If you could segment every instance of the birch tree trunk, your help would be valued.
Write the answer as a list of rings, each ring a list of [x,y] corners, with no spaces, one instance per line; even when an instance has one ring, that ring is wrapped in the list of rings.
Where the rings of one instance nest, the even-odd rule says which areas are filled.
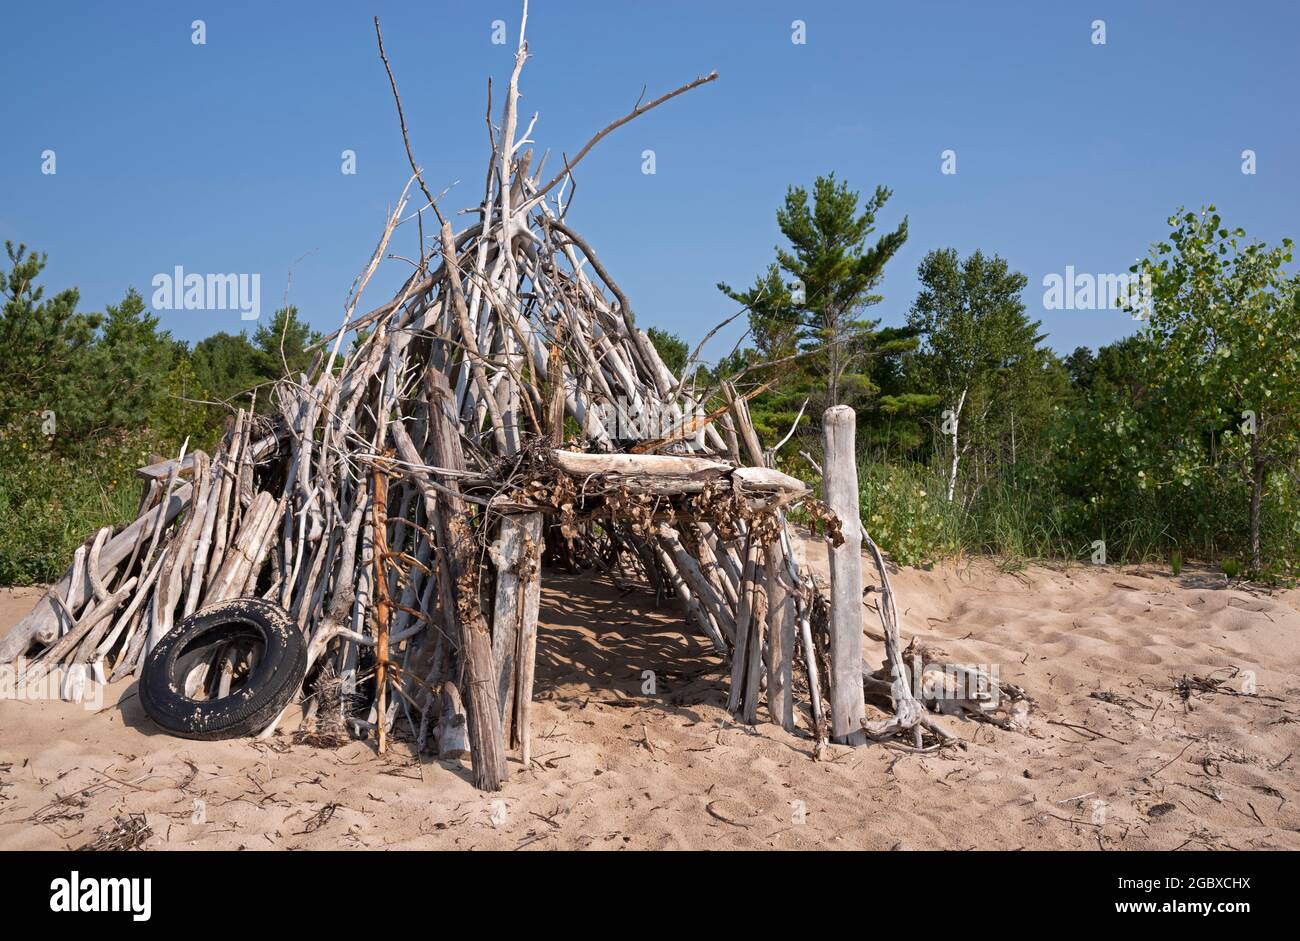
[[[1257,577],[1262,567],[1261,530],[1261,514],[1262,496],[1265,474],[1265,464],[1261,454],[1260,439],[1262,415],[1251,438],[1250,450],[1252,468],[1249,516],[1249,536],[1252,565],[1252,574]]]
[[[954,500],[960,453],[958,446],[958,432],[960,420],[968,390],[964,388],[961,393],[957,406],[952,415],[950,436],[952,453],[947,492],[947,499],[950,503]]]

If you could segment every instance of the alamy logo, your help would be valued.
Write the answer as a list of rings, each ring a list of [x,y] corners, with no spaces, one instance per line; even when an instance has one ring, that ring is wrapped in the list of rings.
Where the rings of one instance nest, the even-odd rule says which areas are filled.
[[[1107,274],[1076,273],[1074,266],[1066,266],[1064,275],[1050,273],[1042,278],[1044,308],[1048,310],[1100,310],[1120,308],[1129,311],[1135,320],[1146,320],[1150,318],[1152,289],[1150,275],[1133,273]]]
[[[655,402],[645,403],[634,403],[620,396],[604,414],[604,424],[606,432],[612,439],[626,441],[635,440],[684,439],[695,437],[708,421],[704,410],[697,405],[683,411],[679,406]]]
[[[69,878],[59,878],[52,881],[50,907],[52,912],[130,912],[135,922],[149,921],[151,915],[151,900],[152,880],[148,878],[81,878],[78,871],[73,870]]]
[[[10,664],[0,664],[0,700],[35,701],[54,701],[61,700],[80,703],[88,712],[102,709],[106,682],[104,664],[101,659],[91,663],[76,663],[47,669],[45,665],[32,662],[22,656]]]
[[[182,266],[176,266],[172,273],[158,273],[150,283],[155,289],[151,302],[154,310],[239,310],[242,320],[256,320],[260,315],[260,274],[211,274],[185,273]]]

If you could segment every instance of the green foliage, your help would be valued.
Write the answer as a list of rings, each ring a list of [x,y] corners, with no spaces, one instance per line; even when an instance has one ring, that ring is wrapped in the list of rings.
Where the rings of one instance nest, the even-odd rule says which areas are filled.
[[[948,492],[967,500],[1016,464],[1039,459],[1036,448],[1070,386],[1067,368],[1048,350],[1041,348],[1040,322],[1028,320],[1021,296],[1028,279],[1010,269],[1005,260],[976,251],[963,261],[953,248],[929,252],[917,270],[922,288],[909,313],[909,324],[920,336],[920,348],[905,359],[906,374],[913,386],[934,389],[946,414],[931,417],[934,461],[946,468]]]
[[[52,582],[64,572],[75,550],[87,536],[104,525],[123,525],[135,517],[141,494],[141,482],[135,478],[135,469],[148,463],[156,451],[138,436],[127,436],[120,439],[101,439],[96,446],[69,455],[58,450],[24,446],[26,442],[0,442],[0,563],[0,584],[36,584]]]
[[[904,329],[885,329],[863,317],[884,264],[906,237],[906,223],[871,246],[868,239],[889,192],[880,188],[859,212],[857,194],[831,177],[819,178],[811,194],[792,186],[777,220],[789,244],[745,292],[718,286],[748,308],[753,345],[717,364],[718,376],[740,371],[775,385],[749,403],[759,434],[769,443],[784,435],[802,404],[809,403],[807,430],[787,447],[783,460],[811,446],[822,409],[844,400],[858,408],[858,439],[864,455],[863,512],[878,541],[901,561],[924,561],[954,550],[1081,559],[1102,539],[1112,562],[1192,557],[1245,556],[1257,577],[1285,580],[1300,577],[1300,342],[1300,279],[1283,272],[1292,255],[1290,240],[1271,248],[1226,227],[1213,209],[1171,217],[1172,234],[1135,268],[1146,289],[1129,302],[1150,301],[1150,321],[1140,332],[1094,351],[1080,346],[1062,360],[1042,345],[1041,322],[1029,320],[1021,297],[1028,280],[999,257],[977,251],[963,259],[952,248],[929,252],[919,268],[921,287]]]
[[[103,525],[125,523],[134,517],[141,490],[134,471],[160,453],[174,453],[186,436],[193,446],[210,446],[216,432],[195,400],[204,397],[184,347],[162,331],[134,289],[104,314],[76,312],[78,293],[70,288],[47,299],[37,282],[46,259],[11,244],[7,246],[10,269],[3,277],[5,303],[0,315],[0,535],[0,583],[47,582],[62,573],[74,548],[88,535]]]
[[[884,266],[907,240],[908,219],[869,246],[868,241],[874,232],[876,216],[886,204],[892,192],[880,185],[859,211],[860,194],[832,174],[815,180],[811,207],[804,187],[791,187],[777,216],[779,228],[791,244],[791,250],[777,248],[777,262],[782,270],[803,286],[804,298],[800,320],[802,348],[818,351],[809,358],[809,367],[825,376],[828,405],[847,403],[874,390],[858,367],[876,351],[874,331],[880,321],[867,321],[861,316],[867,307],[880,303],[881,297],[873,293],[883,275]]]
[[[156,448],[166,451],[176,450],[173,446],[189,438],[191,448],[202,448],[210,451],[217,444],[222,432],[220,417],[215,418],[200,405],[208,393],[196,377],[192,362],[188,356],[182,355],[177,358],[163,380],[162,394],[149,414],[149,431]]]
[[[205,338],[196,344],[191,355],[192,367],[198,382],[205,388],[216,402],[229,402],[257,387],[263,380],[257,364],[257,351],[244,333],[232,334],[221,332]]]
[[[1187,486],[1189,478],[1206,472],[1237,475],[1235,499],[1249,508],[1245,546],[1254,573],[1263,570],[1263,509],[1275,470],[1295,469],[1300,452],[1300,287],[1300,280],[1288,277],[1281,266],[1292,261],[1292,243],[1285,238],[1280,248],[1246,240],[1244,229],[1228,229],[1212,205],[1199,213],[1187,212],[1170,217],[1170,239],[1154,246],[1149,257],[1132,269],[1148,282],[1152,305],[1148,327],[1150,380],[1164,400],[1165,437],[1179,443],[1165,453],[1160,475],[1168,484]]]
[[[958,520],[944,501],[942,480],[917,465],[864,462],[859,465],[860,509],[864,525],[873,539],[899,565],[925,565],[951,554],[961,548]]]
[[[777,215],[778,225],[790,246],[776,248],[776,258],[746,291],[720,283],[719,290],[748,309],[752,346],[718,365],[718,375],[731,375],[744,366],[760,366],[750,372],[753,379],[777,384],[749,403],[757,427],[763,439],[780,438],[790,429],[804,402],[809,402],[803,426],[814,435],[825,407],[846,403],[864,411],[876,410],[891,363],[916,346],[914,330],[895,328],[879,329],[879,322],[862,316],[882,298],[875,292],[886,265],[907,239],[907,222],[873,240],[877,216],[892,194],[881,186],[866,201],[833,174],[816,179],[811,196],[804,187],[791,186]],[[895,410],[914,406],[912,401],[898,397],[887,402]],[[793,453],[802,445],[797,435],[787,448]]]
[[[102,336],[94,348],[98,380],[87,385],[95,391],[101,403],[96,431],[133,427],[146,420],[168,397],[170,375],[178,360],[184,361],[184,356],[177,357],[177,347],[168,333],[158,331],[158,319],[147,312],[141,295],[131,288],[120,305],[108,307],[101,326]]]
[[[1011,271],[1006,261],[996,255],[989,257],[978,250],[962,262],[954,248],[929,252],[919,266],[918,277],[922,286],[909,314],[909,323],[921,333],[922,349],[914,358],[915,369],[928,373],[946,398],[954,399],[961,389],[996,382],[1000,374],[1025,361],[1043,338],[1038,332],[1041,322],[1028,321],[1021,295],[1028,281],[1022,273]]]
[[[1093,536],[1042,481],[997,479],[981,490],[979,498],[967,506],[946,500],[944,474],[910,462],[864,461],[860,466],[860,507],[864,524],[874,540],[899,564],[922,565],[959,553],[991,554],[1006,559],[1086,557]]]
[[[683,371],[686,367],[690,351],[686,343],[676,335],[652,326],[647,331],[647,336],[655,348],[665,365],[675,378],[680,378]]]
[[[313,354],[306,349],[322,338],[298,317],[297,307],[290,306],[276,311],[269,324],[259,326],[251,340],[246,334],[217,333],[198,342],[191,355],[195,380],[216,402],[246,406],[249,393],[258,392],[258,409],[264,411],[272,406],[265,386],[287,375],[296,375],[310,369]],[[224,414],[225,409],[213,414]]]
[[[1080,398],[1055,433],[1057,479],[1068,498],[1087,502],[1101,527],[1136,518],[1159,522],[1158,542],[1211,560],[1226,554],[1248,558],[1253,575],[1284,580],[1300,574],[1300,522],[1296,510],[1300,446],[1300,353],[1292,339],[1300,333],[1295,281],[1284,276],[1281,265],[1290,259],[1290,241],[1277,248],[1246,242],[1242,230],[1228,230],[1211,207],[1201,213],[1183,213],[1169,219],[1174,232],[1133,270],[1145,280],[1150,301],[1148,326],[1138,334],[1103,349],[1091,360],[1074,354],[1071,374]],[[1245,415],[1254,412],[1254,434]]]
[[[97,426],[105,403],[89,379],[96,374],[95,346],[102,315],[77,313],[78,291],[70,288],[47,299],[37,281],[46,263],[46,255],[28,254],[25,246],[5,243],[11,270],[3,277],[4,306],[0,313],[0,376],[4,377],[0,397],[0,436],[21,438],[39,432],[45,412],[52,411],[67,440],[77,440]]]
[[[275,380],[287,375],[296,376],[310,368],[313,355],[306,347],[320,341],[321,335],[298,318],[298,311],[294,305],[276,310],[269,324],[259,326],[253,337],[253,343],[258,353],[256,365],[262,376],[269,380]]]

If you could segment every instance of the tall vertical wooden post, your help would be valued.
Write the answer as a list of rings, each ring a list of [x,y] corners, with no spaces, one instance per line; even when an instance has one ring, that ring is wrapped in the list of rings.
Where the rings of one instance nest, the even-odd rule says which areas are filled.
[[[527,768],[531,745],[529,722],[532,696],[540,590],[539,562],[542,538],[542,513],[503,516],[500,537],[492,549],[497,567],[497,581],[492,625],[494,661],[497,669],[498,701],[506,732],[513,726]]]
[[[767,546],[766,575],[768,598],[768,627],[767,634],[768,676],[767,695],[768,709],[772,721],[789,730],[794,729],[793,706],[793,657],[796,622],[794,589],[781,540],[776,539]]]
[[[830,547],[831,603],[830,624],[832,740],[838,743],[856,745],[865,743],[866,737],[861,725],[865,710],[862,676],[863,618],[861,558],[861,531],[855,439],[855,413],[850,407],[841,405],[828,408],[823,415],[824,461],[824,484],[827,504],[843,523],[844,542],[838,547]]]
[[[502,516],[498,538],[491,547],[490,554],[497,571],[494,602],[491,625],[493,661],[496,672],[498,700],[507,740],[510,736],[516,678],[516,652],[520,622],[524,615],[520,575],[526,540],[535,547],[541,536],[541,514],[509,514]]]

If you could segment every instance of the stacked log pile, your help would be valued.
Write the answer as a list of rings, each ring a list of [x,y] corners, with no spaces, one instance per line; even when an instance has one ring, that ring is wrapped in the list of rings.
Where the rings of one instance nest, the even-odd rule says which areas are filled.
[[[483,195],[459,232],[444,216],[411,155],[413,173],[347,303],[342,326],[318,347],[312,369],[274,384],[270,415],[238,410],[212,455],[197,450],[140,471],[148,482],[137,520],[119,531],[104,528],[78,550],[66,575],[0,644],[0,663],[26,656],[29,674],[100,662],[113,680],[136,674],[150,649],[182,618],[215,601],[253,595],[282,605],[309,639],[308,684],[323,673],[344,692],[309,699],[306,712],[342,709],[350,733],[374,736],[382,749],[397,722],[423,747],[430,735],[444,755],[469,750],[476,785],[496,790],[507,777],[506,750],[517,744],[527,764],[542,557],[597,567],[619,581],[643,580],[681,605],[686,621],[732,661],[730,707],[745,721],[756,722],[764,698],[770,720],[793,729],[797,663],[819,740],[826,736],[822,695],[856,683],[835,731],[847,741],[861,738],[861,604],[838,615],[858,637],[858,648],[837,648],[830,676],[818,662],[827,649],[825,601],[794,559],[784,511],[810,495],[806,485],[768,466],[741,396],[727,386],[715,411],[665,366],[616,281],[566,218],[574,167],[603,136],[653,107],[715,78],[710,74],[636,108],[601,131],[549,178],[528,148],[536,116],[520,131],[519,77],[528,55],[526,6],[512,73],[493,134]],[[362,316],[357,302],[398,229],[417,229],[421,250],[400,292]],[[618,409],[666,411],[676,423],[668,433],[632,446],[609,433]],[[392,86],[408,156],[411,150],[395,79]],[[421,208],[407,215],[413,185],[424,197]],[[836,584],[834,606],[857,589]]]

